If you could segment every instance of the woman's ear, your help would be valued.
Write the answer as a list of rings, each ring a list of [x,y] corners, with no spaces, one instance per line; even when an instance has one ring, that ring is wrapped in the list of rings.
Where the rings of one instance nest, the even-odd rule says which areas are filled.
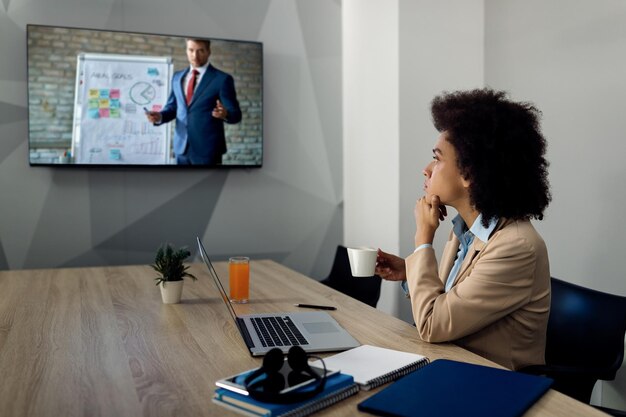
[[[471,180],[467,178],[463,177],[461,177],[462,179],[462,184],[464,188],[469,189],[469,188],[471,184]]]

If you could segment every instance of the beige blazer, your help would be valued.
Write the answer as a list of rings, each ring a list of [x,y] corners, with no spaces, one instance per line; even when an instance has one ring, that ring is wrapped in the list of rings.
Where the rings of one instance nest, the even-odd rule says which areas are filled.
[[[444,285],[454,262],[460,244],[453,232],[445,247],[439,269],[433,248],[420,249],[406,259],[407,280],[415,323],[421,339],[430,342],[441,342],[452,341],[462,347],[511,369],[518,369],[527,365],[545,363],[545,350],[546,330],[550,307],[550,276],[548,256],[544,241],[529,221],[517,221],[501,219],[487,243],[475,238],[458,273],[455,283],[447,294],[444,290]]]

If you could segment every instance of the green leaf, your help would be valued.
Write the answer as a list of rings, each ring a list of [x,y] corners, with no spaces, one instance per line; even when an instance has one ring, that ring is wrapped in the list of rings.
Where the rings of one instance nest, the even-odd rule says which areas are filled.
[[[179,281],[186,277],[197,280],[195,276],[187,271],[189,267],[184,265],[184,261],[192,254],[185,246],[176,250],[169,243],[160,246],[156,254],[154,264],[150,266],[161,275],[154,279],[157,281],[157,285],[170,281]]]

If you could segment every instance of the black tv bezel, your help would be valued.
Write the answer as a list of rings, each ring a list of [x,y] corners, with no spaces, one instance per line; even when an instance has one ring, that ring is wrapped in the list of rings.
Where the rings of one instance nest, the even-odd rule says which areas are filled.
[[[158,169],[175,170],[218,170],[241,169],[257,169],[263,167],[265,157],[264,88],[265,69],[263,43],[259,41],[254,41],[237,39],[195,35],[184,35],[124,30],[109,29],[69,26],[51,25],[28,23],[25,30],[26,54],[26,67],[27,80],[26,85],[27,107],[28,150],[27,157],[30,167],[53,167],[59,169],[110,169],[118,171],[127,169],[131,171],[137,169],[160,170]],[[30,156],[31,144],[30,84],[29,45],[29,35],[31,27],[38,27],[93,31],[167,37],[185,39],[204,39],[215,41],[254,44],[259,46],[261,55],[261,67],[260,74],[261,80],[260,103],[261,137],[261,161],[257,164],[235,164],[201,165],[153,164],[95,164],[73,163],[55,163],[49,162],[33,163]]]

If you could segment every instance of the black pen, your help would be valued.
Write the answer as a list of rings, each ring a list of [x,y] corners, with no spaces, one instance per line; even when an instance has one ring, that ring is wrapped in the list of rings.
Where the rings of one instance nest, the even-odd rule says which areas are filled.
[[[309,304],[294,304],[294,306],[304,308],[308,308],[326,310],[336,310],[336,307],[332,306],[313,305]]]

